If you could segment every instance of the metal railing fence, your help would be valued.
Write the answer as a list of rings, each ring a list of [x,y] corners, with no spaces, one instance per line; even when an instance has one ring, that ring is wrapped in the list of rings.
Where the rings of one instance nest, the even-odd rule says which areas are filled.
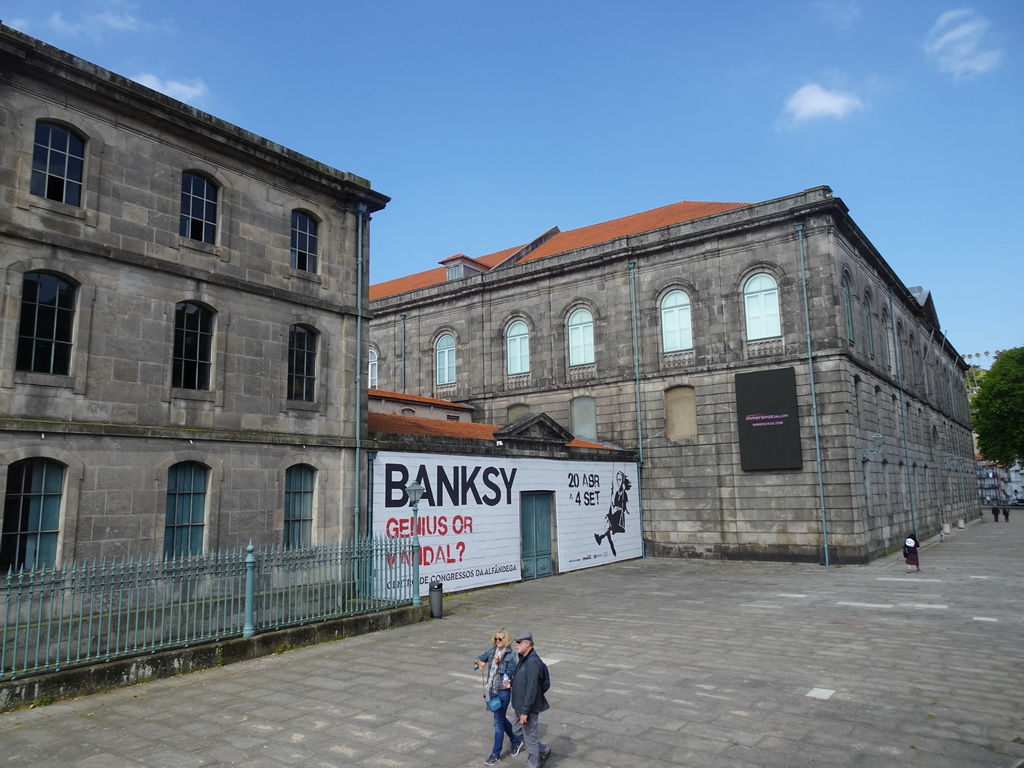
[[[315,547],[250,546],[166,560],[135,558],[67,564],[54,569],[11,571],[0,577],[0,680],[207,642],[252,635],[258,632],[381,610],[412,602],[413,541],[375,537]]]

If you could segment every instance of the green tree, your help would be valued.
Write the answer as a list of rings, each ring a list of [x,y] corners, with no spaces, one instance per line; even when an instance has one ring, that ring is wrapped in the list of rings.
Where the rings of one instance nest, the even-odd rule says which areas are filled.
[[[978,436],[978,448],[985,458],[1005,466],[1024,461],[1024,348],[1015,348],[1001,353],[979,383],[979,388],[972,402],[974,428]]]

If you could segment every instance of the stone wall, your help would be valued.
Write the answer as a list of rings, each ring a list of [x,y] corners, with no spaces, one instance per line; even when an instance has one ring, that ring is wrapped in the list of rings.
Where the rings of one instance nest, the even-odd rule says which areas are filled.
[[[824,557],[822,516],[828,531],[830,561],[861,562],[893,549],[915,525],[925,535],[952,518],[972,515],[976,501],[963,489],[971,451],[966,401],[955,352],[941,338],[930,302],[923,304],[902,284],[848,216],[845,205],[825,187],[803,193],[491,271],[479,275],[374,301],[370,339],[379,352],[380,387],[396,388],[403,357],[400,322],[405,322],[405,362],[410,393],[446,397],[474,405],[477,420],[502,424],[510,406],[522,404],[547,414],[572,431],[572,399],[589,396],[597,403],[597,439],[641,452],[646,533],[653,554],[818,561]],[[738,449],[734,381],[737,373],[790,367],[796,370],[803,463],[800,470],[743,472]],[[758,271],[773,275],[779,287],[782,333],[778,338],[746,341],[743,284]],[[678,288],[690,296],[694,341],[692,350],[662,353],[660,301],[667,291]],[[565,324],[577,306],[585,306],[594,314],[595,363],[569,366]],[[696,404],[695,434],[679,437],[666,435],[665,391],[678,386],[693,388]],[[505,375],[504,329],[517,318],[530,328],[530,373]],[[458,359],[457,383],[438,388],[433,379],[433,345],[442,331],[455,335]],[[902,327],[907,359],[902,384],[894,360],[886,364],[881,336],[883,308]],[[845,270],[850,286],[855,339],[849,340],[841,284]],[[807,325],[810,329],[817,405],[817,439],[808,365]],[[877,434],[884,435],[884,449],[862,460]],[[893,401],[905,403],[909,428],[904,442],[902,410],[893,410]],[[638,370],[634,368],[633,317],[636,321]],[[870,313],[873,346],[865,343]],[[914,480],[899,481],[909,464]],[[810,308],[804,312],[804,275]]]

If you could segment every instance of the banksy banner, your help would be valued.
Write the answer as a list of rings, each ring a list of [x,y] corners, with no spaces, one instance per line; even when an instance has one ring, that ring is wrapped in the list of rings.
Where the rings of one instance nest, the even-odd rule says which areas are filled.
[[[414,479],[424,488],[414,526],[420,542],[420,595],[428,594],[430,582],[442,582],[447,592],[521,580],[520,494],[550,493],[552,520],[552,542],[560,572],[641,556],[642,552],[640,517],[636,499],[636,464],[629,463],[584,462],[389,452],[379,452],[373,464],[372,533],[405,540],[414,536],[413,515],[405,489]]]
[[[801,469],[802,459],[794,368],[781,369],[739,374],[735,376],[737,420],[742,469],[746,471],[784,469]]]

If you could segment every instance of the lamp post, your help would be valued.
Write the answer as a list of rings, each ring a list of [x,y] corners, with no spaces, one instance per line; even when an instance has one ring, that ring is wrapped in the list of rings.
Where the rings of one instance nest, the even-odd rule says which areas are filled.
[[[409,500],[412,512],[413,540],[413,569],[412,573],[413,585],[412,605],[420,605],[419,571],[420,545],[418,535],[418,505],[425,488],[415,480],[404,489]]]

